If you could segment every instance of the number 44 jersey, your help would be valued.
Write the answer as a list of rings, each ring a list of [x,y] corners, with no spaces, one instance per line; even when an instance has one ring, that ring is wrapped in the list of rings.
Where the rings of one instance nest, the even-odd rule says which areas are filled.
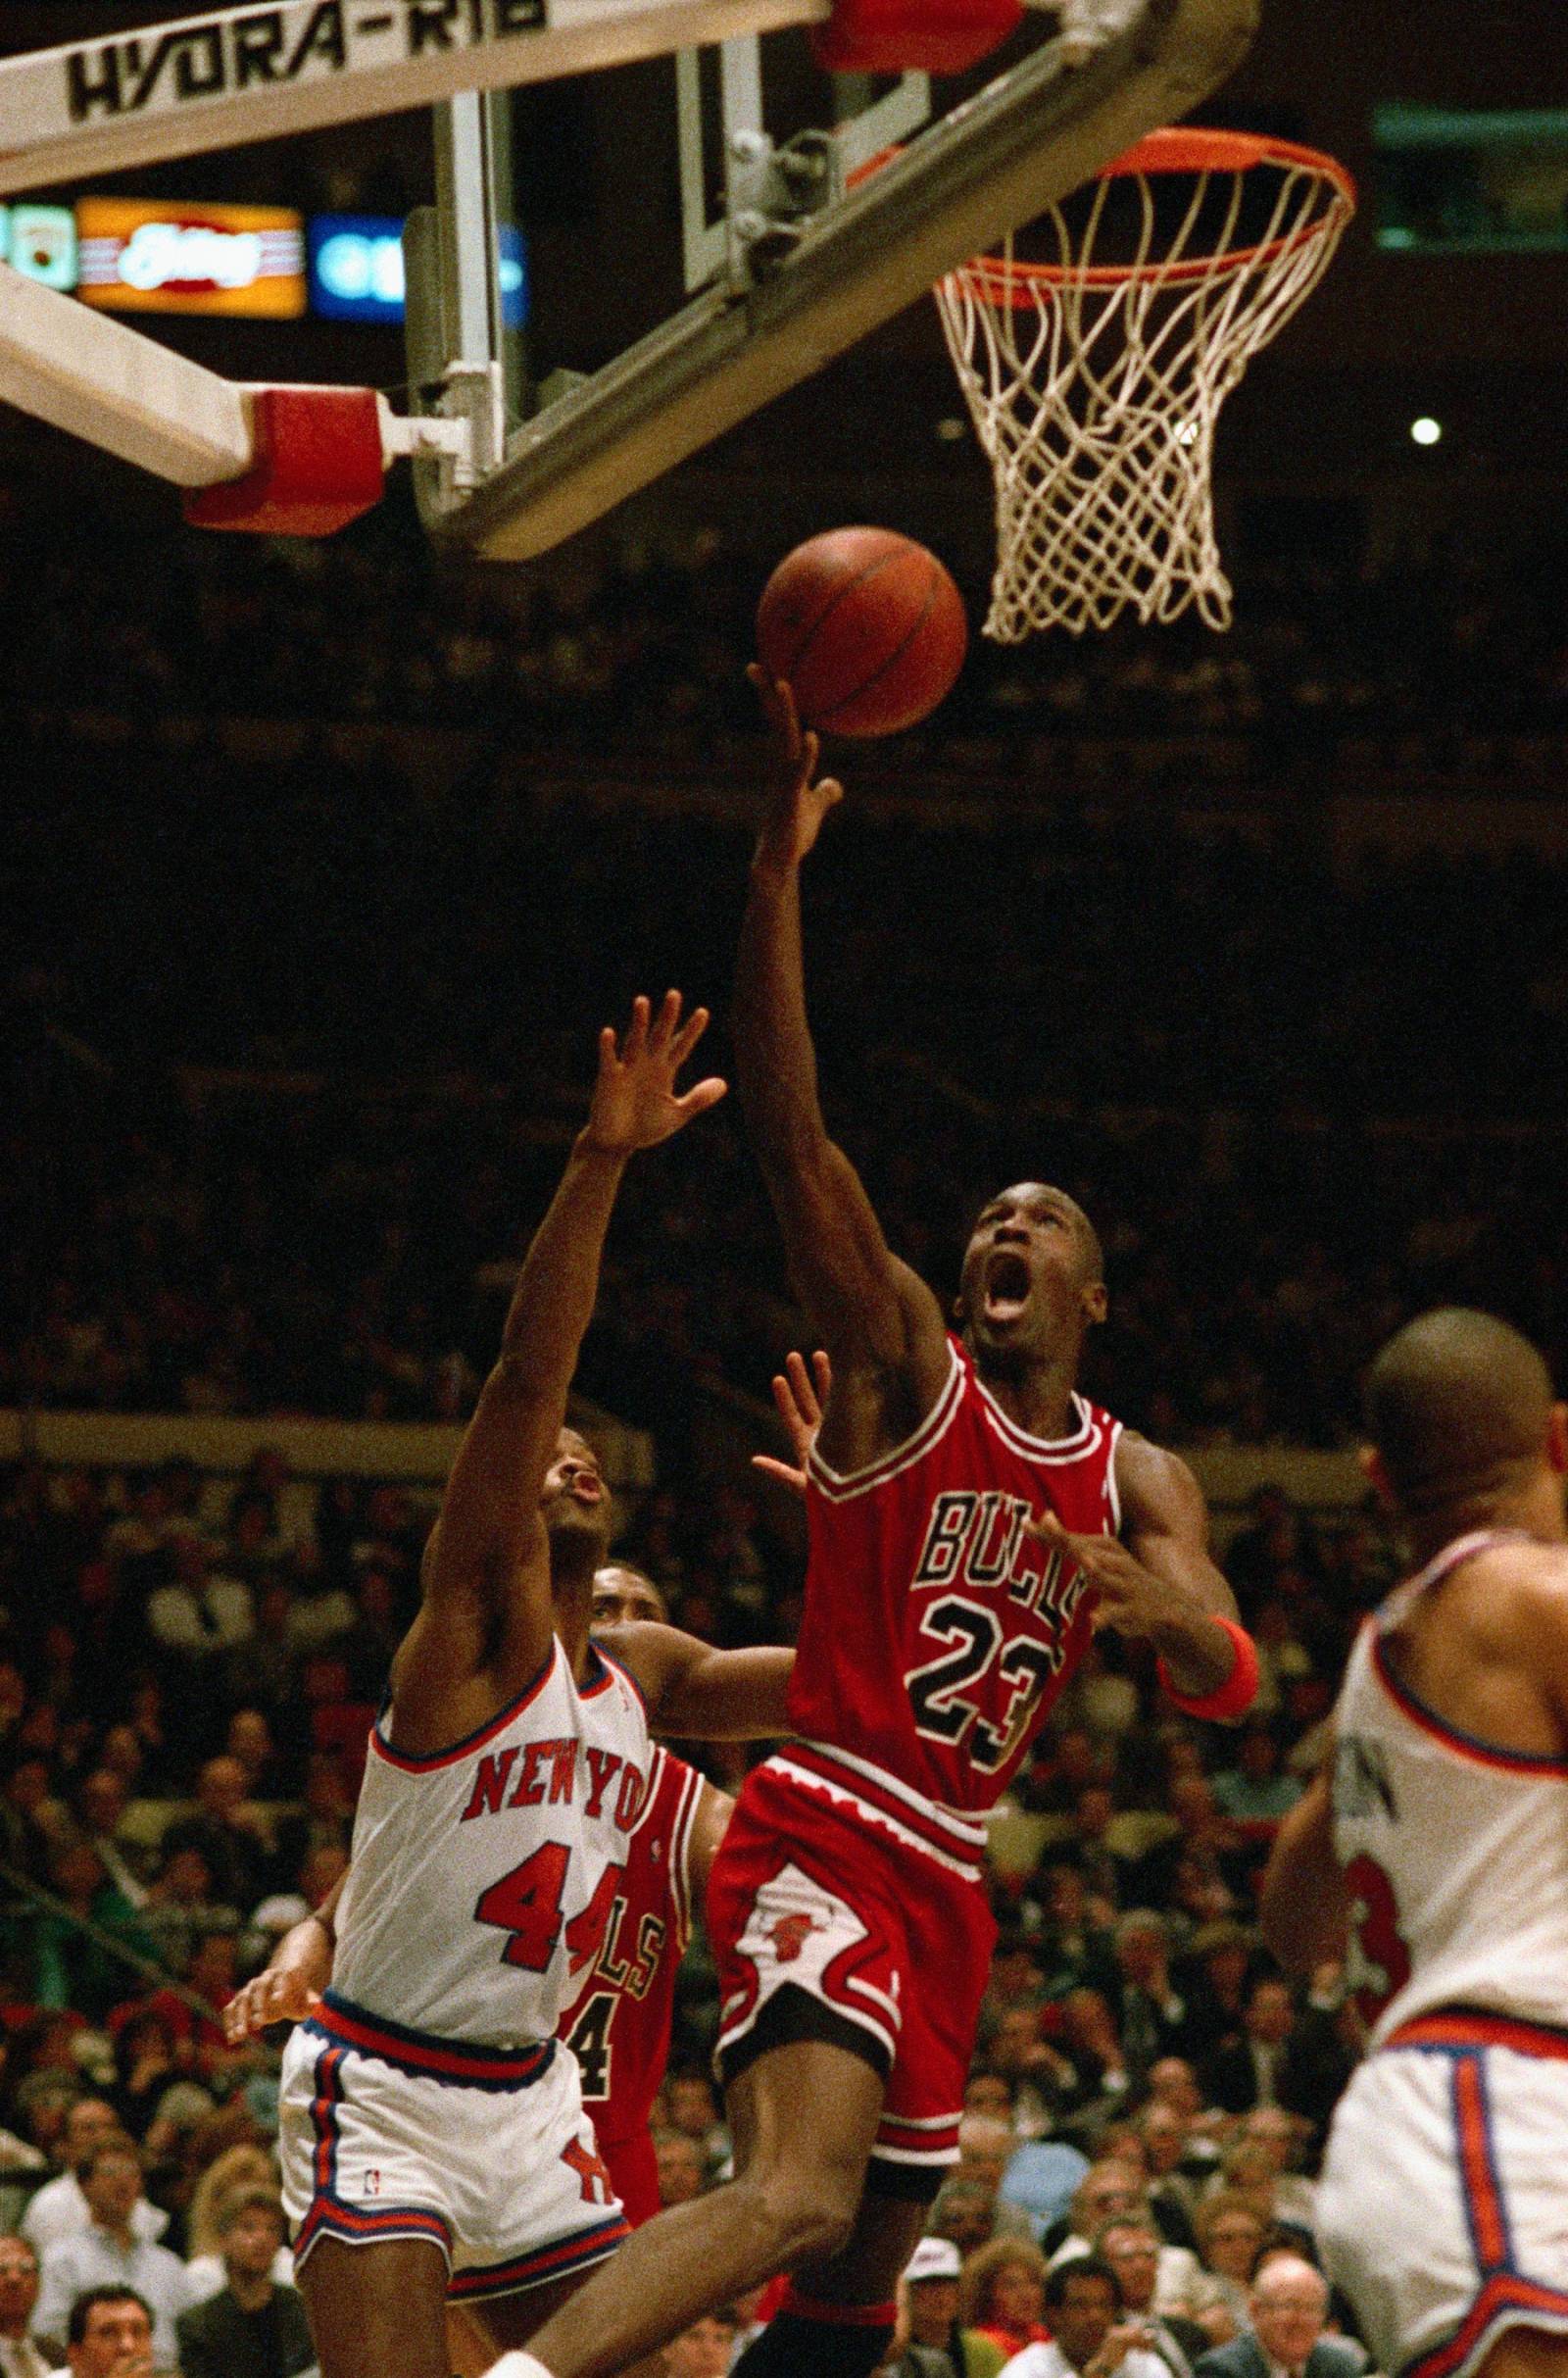
[[[966,1349],[953,1340],[949,1377],[934,1409],[908,1441],[853,1477],[835,1474],[813,1451],[807,1473],[810,1547],[805,1614],[789,1700],[789,1721],[802,1742],[789,1756],[809,1760],[815,1748],[871,1767],[949,1810],[983,1811],[1001,1796],[1081,1655],[1089,1634],[1089,1610],[1078,1564],[1026,1532],[1029,1522],[1052,1511],[1071,1533],[1115,1535],[1121,1523],[1113,1466],[1121,1423],[1076,1395],[1068,1434],[1053,1441],[1032,1437],[1009,1419],[977,1376]]]
[[[593,1649],[589,1679],[579,1687],[559,1642],[539,1678],[478,1733],[439,1754],[416,1758],[395,1748],[383,1722],[374,1729],[355,1824],[352,1876],[339,1912],[333,1999],[341,2020],[363,2013],[442,2041],[505,2050],[550,2041],[597,1958],[644,1801],[652,1755],[642,1697],[624,1670]]]

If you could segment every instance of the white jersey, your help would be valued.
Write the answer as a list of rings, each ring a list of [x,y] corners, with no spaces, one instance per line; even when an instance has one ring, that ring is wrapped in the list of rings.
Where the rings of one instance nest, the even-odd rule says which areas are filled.
[[[1568,1761],[1499,1749],[1456,1731],[1419,1701],[1394,1674],[1382,1640],[1422,1595],[1474,1556],[1519,1537],[1478,1532],[1457,1540],[1392,1595],[1362,1629],[1351,1652],[1337,1709],[1333,1808],[1334,1842],[1351,1904],[1350,1982],[1377,2048],[1402,2023],[1439,2007],[1467,2007],[1568,2027]]]
[[[387,1737],[385,1715],[374,1729],[354,1829],[351,1877],[339,1908],[331,2008],[350,2024],[360,2014],[435,2039],[508,2051],[550,2040],[598,1954],[645,1796],[652,1755],[641,1693],[618,1663],[591,1650],[592,1678],[580,1690],[559,1642],[539,1678],[479,1732],[443,1753],[421,1758],[399,1752]]]

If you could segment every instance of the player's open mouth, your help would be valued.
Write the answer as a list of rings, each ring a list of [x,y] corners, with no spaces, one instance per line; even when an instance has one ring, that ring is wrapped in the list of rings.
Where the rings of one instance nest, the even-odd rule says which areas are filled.
[[[1027,1304],[1032,1283],[1029,1264],[1022,1254],[1002,1250],[991,1257],[986,1267],[984,1312],[987,1321],[1003,1323],[1016,1319]]]

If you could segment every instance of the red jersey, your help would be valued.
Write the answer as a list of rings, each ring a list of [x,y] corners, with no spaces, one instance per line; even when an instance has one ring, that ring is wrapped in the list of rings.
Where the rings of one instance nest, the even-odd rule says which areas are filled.
[[[965,1347],[951,1339],[952,1368],[934,1409],[906,1442],[853,1477],[839,1476],[812,1451],[807,1467],[809,1549],[805,1613],[787,1705],[797,1755],[817,1743],[852,1764],[872,1767],[941,1808],[974,1813],[997,1802],[1079,1659],[1090,1632],[1081,1572],[1072,1558],[1024,1535],[1026,1522],[1050,1509],[1070,1533],[1115,1535],[1121,1525],[1113,1462],[1122,1424],[1076,1395],[1070,1433],[1053,1441],[1031,1437],[1008,1418],[980,1380]]]
[[[620,1889],[612,1905],[597,1961],[583,1990],[563,2018],[560,2033],[579,2062],[582,2096],[602,2147],[610,2148],[645,2132],[667,2059],[676,1971],[691,1932],[690,1863],[691,1835],[704,1780],[694,1769],[656,1745],[642,1812],[629,1838]]]

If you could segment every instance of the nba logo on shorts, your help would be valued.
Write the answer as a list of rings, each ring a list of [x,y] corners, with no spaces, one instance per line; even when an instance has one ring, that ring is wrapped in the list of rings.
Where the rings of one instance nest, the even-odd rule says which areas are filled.
[[[381,2175],[378,2168],[370,2167],[366,2174],[366,2195],[372,2197],[379,2196],[381,2188]]]

